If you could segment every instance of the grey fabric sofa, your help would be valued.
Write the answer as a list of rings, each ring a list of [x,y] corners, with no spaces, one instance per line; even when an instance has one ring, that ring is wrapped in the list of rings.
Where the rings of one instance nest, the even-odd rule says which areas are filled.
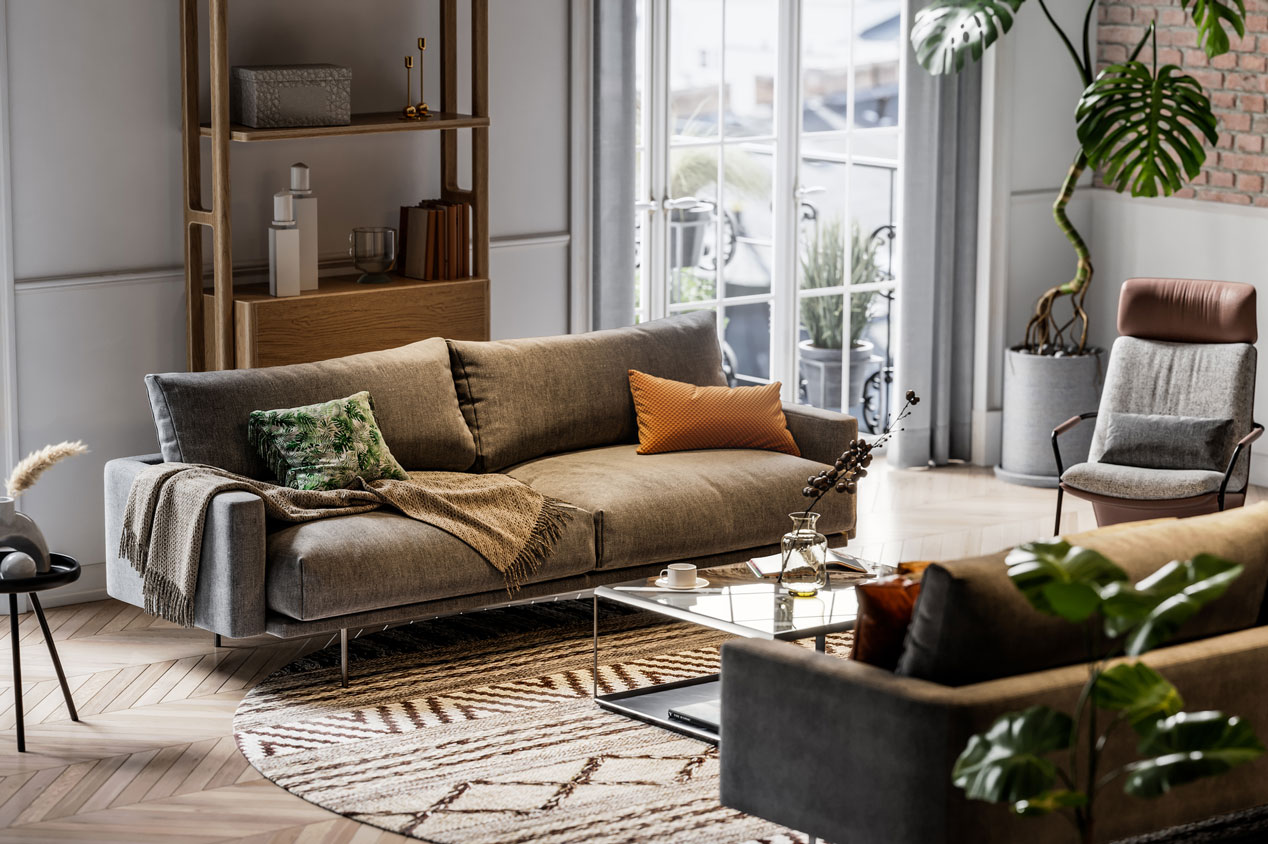
[[[744,640],[725,643],[722,653],[721,796],[723,804],[840,844],[1059,844],[1073,840],[1071,826],[1061,817],[1019,818],[1003,806],[968,800],[951,783],[951,767],[972,733],[985,731],[997,716],[1038,704],[1072,712],[1087,675],[1081,629],[1035,611],[1008,579],[1002,553],[945,563],[927,569],[897,673],[775,642]],[[1148,653],[1142,659],[1178,687],[1188,711],[1215,709],[1247,718],[1261,739],[1268,738],[1268,610],[1264,601],[1268,574],[1268,503],[1211,515],[1095,531],[1069,540],[1104,553],[1137,581],[1170,561],[1209,551],[1242,563],[1246,569],[1230,590],[1183,626],[1178,643]],[[1225,774],[1185,785],[1154,801],[1125,796],[1117,780],[1098,795],[1096,842],[1107,842],[1268,803],[1268,760],[1261,759]],[[1124,728],[1108,743],[1102,771],[1112,771],[1135,757],[1135,732]]]
[[[131,481],[145,465],[167,460],[209,464],[263,479],[268,469],[247,444],[246,425],[250,410],[292,407],[370,390],[385,441],[406,470],[504,472],[581,509],[542,569],[513,597],[519,599],[565,593],[657,572],[671,561],[690,561],[708,567],[775,551],[807,478],[835,458],[858,430],[849,416],[790,405],[784,411],[802,456],[731,449],[637,456],[637,427],[628,385],[628,369],[702,385],[724,384],[714,316],[703,311],[616,330],[549,338],[487,342],[423,341],[402,348],[315,363],[255,370],[151,375],[145,379],[162,453],[112,461],[105,467],[107,586],[110,596],[143,607],[140,579],[116,551]],[[386,510],[298,524],[271,524],[257,495],[235,492],[216,496],[208,513],[196,593],[195,624],[218,634],[241,638],[265,633],[287,637],[451,614],[509,600],[501,575],[466,544],[441,530]],[[854,528],[854,507],[850,496],[825,497],[821,531],[839,538]]]

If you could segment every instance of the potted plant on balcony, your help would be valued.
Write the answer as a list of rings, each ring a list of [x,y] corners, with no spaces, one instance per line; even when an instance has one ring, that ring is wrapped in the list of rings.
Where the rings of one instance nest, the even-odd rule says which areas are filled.
[[[1152,22],[1126,60],[1096,73],[1088,35],[1097,0],[1087,0],[1080,37],[1073,38],[1055,21],[1044,0],[1038,0],[1046,19],[1065,48],[1084,88],[1074,111],[1078,147],[1053,206],[1054,220],[1073,248],[1076,260],[1073,278],[1050,288],[1040,297],[1026,327],[1023,342],[1009,350],[1005,371],[1002,474],[1006,479],[1055,486],[1057,478],[1048,442],[1051,428],[1073,415],[1095,409],[1100,392],[1100,350],[1088,345],[1087,291],[1094,275],[1089,247],[1065,212],[1083,171],[1098,168],[1107,186],[1140,198],[1171,194],[1200,173],[1206,154],[1203,142],[1217,143],[1217,120],[1201,84],[1174,64],[1159,65],[1155,26]],[[1013,26],[1013,16],[1025,0],[935,0],[915,15],[910,37],[918,62],[932,74],[952,74],[978,58]],[[1209,58],[1230,50],[1229,31],[1244,35],[1244,6],[1241,0],[1179,0],[1181,7],[1190,13],[1198,42]],[[1085,457],[1090,430],[1081,444]],[[1147,45],[1146,61],[1139,60]]]
[[[718,206],[715,200],[700,195],[710,186],[716,186],[719,175],[718,150],[711,147],[676,150],[672,157],[669,191],[671,205],[668,209],[671,233],[670,254],[671,268],[675,270],[699,265],[712,232],[712,222]],[[747,150],[729,147],[723,159],[723,175],[727,194],[769,200],[771,174]]]
[[[874,344],[863,338],[870,316],[871,305],[877,294],[872,292],[803,296],[801,303],[801,323],[809,338],[800,342],[801,376],[810,403],[820,406],[832,405],[833,397],[840,396],[843,409],[859,405],[870,365],[881,360],[873,354]],[[808,244],[801,260],[803,290],[840,287],[846,283],[844,266],[846,257],[842,223],[837,219],[825,224]],[[856,222],[852,227],[850,253],[850,285],[875,283],[880,277],[877,261],[877,242],[863,236]],[[850,369],[848,393],[842,397],[843,299],[850,299]]]

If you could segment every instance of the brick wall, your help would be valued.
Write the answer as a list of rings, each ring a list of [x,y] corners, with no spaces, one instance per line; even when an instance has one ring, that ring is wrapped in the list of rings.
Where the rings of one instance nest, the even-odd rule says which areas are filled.
[[[1219,139],[1215,149],[1208,148],[1205,167],[1198,177],[1175,195],[1203,200],[1268,207],[1268,152],[1265,148],[1268,123],[1265,101],[1268,94],[1268,0],[1246,0],[1246,35],[1240,38],[1230,30],[1232,50],[1211,60],[1197,45],[1196,30],[1177,0],[1102,0],[1098,8],[1098,59],[1101,67],[1125,60],[1151,21],[1158,21],[1158,64],[1177,64],[1203,85],[1219,120]],[[1147,44],[1139,58],[1150,61],[1150,48]]]

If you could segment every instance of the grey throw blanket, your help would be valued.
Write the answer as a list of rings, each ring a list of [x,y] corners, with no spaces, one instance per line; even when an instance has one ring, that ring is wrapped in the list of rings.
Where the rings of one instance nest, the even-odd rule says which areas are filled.
[[[355,488],[326,491],[298,490],[244,477],[210,466],[164,462],[140,471],[130,490],[118,552],[142,577],[146,611],[186,627],[193,625],[195,589],[207,510],[214,496],[236,489],[260,495],[270,518],[290,522],[305,522],[322,518],[368,512],[386,506],[445,531],[466,542],[504,575],[509,593],[517,589],[552,553],[567,520],[576,511],[572,506],[546,496],[507,475],[448,472],[410,472],[408,481],[382,480],[360,484]]]

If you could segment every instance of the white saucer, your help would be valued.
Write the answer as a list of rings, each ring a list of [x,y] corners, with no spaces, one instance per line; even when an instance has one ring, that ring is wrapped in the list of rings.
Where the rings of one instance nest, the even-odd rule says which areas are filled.
[[[670,586],[665,578],[659,578],[654,581],[657,587],[679,591],[689,591],[700,588],[706,587],[710,584],[708,580],[697,576],[694,586]]]

